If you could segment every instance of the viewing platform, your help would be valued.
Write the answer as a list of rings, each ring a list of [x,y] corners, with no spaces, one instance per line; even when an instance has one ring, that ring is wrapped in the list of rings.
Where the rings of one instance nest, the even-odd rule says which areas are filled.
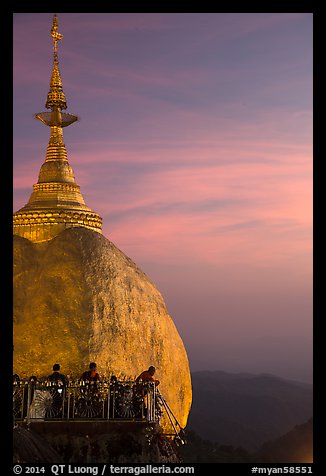
[[[66,383],[49,381],[48,379],[32,379],[13,380],[13,414],[15,424],[23,423],[29,425],[42,427],[46,423],[51,423],[51,427],[55,432],[67,426],[67,422],[73,423],[74,428],[81,428],[83,424],[93,422],[98,429],[105,422],[115,422],[126,428],[130,422],[146,425],[153,424],[158,425],[163,414],[165,412],[172,426],[174,433],[164,435],[183,442],[182,436],[184,432],[164,398],[157,388],[154,382],[137,382],[130,380],[102,380],[95,382],[77,380]]]
[[[14,382],[13,389],[14,416],[16,421],[23,420],[87,420],[93,419],[100,420],[123,420],[159,422],[162,412],[162,402],[155,386],[152,382],[147,382],[138,387],[134,381],[119,381],[113,382],[105,380],[96,382],[82,381],[70,381],[66,385],[44,379],[32,381],[22,380]]]
[[[176,448],[186,442],[184,432],[170,408],[154,382],[146,382],[127,380],[102,379],[95,382],[79,380],[71,380],[64,384],[60,381],[54,382],[44,378],[19,379],[14,377],[13,389],[14,446],[16,453],[16,462],[37,460],[52,463],[105,462],[121,463],[126,461],[138,463],[145,461],[158,462],[180,462]],[[160,423],[162,416],[167,417],[173,429],[173,433],[166,433]]]

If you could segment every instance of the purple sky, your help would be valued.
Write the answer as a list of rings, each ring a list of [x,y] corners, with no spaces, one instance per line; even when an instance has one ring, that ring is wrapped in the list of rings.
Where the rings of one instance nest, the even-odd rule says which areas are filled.
[[[58,13],[59,31],[65,36],[59,46],[59,64],[68,106],[67,112],[78,115],[81,121],[63,130],[69,159],[87,205],[103,217],[103,233],[138,265],[159,288],[187,349],[192,370],[223,370],[233,372],[265,372],[310,382],[312,375],[312,14],[204,14],[194,13],[166,14],[105,14]],[[51,14],[14,14],[14,211],[23,206],[28,200],[44,159],[50,131],[31,116],[44,110],[52,66]]]

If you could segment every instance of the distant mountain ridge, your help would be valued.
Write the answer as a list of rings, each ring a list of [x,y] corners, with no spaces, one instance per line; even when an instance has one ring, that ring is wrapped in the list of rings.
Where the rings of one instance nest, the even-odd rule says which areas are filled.
[[[313,420],[312,418],[302,425],[298,425],[289,432],[274,440],[264,443],[258,452],[256,456],[257,461],[269,463],[277,463],[281,462],[294,463],[296,462],[309,463],[313,462]]]
[[[234,373],[227,372],[219,370],[214,371],[208,370],[206,371],[195,371],[191,372],[191,376],[198,376],[207,377],[214,376],[219,377],[220,380],[224,380],[245,379],[258,379],[267,378],[273,380],[289,383],[295,385],[302,387],[308,388],[312,389],[312,384],[305,382],[289,379],[283,378],[270,373],[262,373],[256,374],[244,372]]]
[[[237,447],[215,443],[208,440],[204,440],[192,430],[187,432],[187,444],[178,448],[184,463],[311,463],[313,460],[313,423],[311,418],[306,423],[296,426],[289,432],[274,440],[263,444],[257,452],[249,452],[241,447]]]
[[[296,426],[305,422],[312,417],[312,385],[306,383],[288,380],[273,375],[265,374],[258,375],[247,373],[233,374],[221,371],[192,372],[193,402],[188,422],[187,429],[195,431],[201,438],[227,445],[240,446],[254,452],[265,442],[279,437],[292,429]]]

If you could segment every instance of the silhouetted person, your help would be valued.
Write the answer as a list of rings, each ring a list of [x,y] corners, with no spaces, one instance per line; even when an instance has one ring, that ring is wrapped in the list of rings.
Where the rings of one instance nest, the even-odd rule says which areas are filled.
[[[141,387],[141,383],[151,382],[155,382],[155,386],[159,385],[159,380],[155,380],[153,376],[154,376],[156,370],[154,366],[150,366],[148,369],[148,370],[143,371],[136,379],[136,383],[137,387]]]
[[[84,372],[81,377],[82,380],[84,381],[97,382],[100,378],[98,373],[97,372],[97,368],[96,363],[92,362],[89,365],[89,370]]]
[[[48,380],[52,382],[58,383],[60,386],[60,381],[62,384],[62,385],[66,386],[67,382],[67,379],[65,375],[59,372],[60,370],[60,365],[57,363],[53,365],[53,372],[52,374],[48,376]]]
[[[147,382],[151,382],[155,383],[155,387],[159,385],[159,380],[154,379],[155,370],[155,366],[150,366],[147,370],[143,371],[136,379],[136,384],[134,397],[135,407],[136,409],[142,403],[145,415],[148,411],[147,406],[148,402],[146,397],[148,393],[148,387]]]

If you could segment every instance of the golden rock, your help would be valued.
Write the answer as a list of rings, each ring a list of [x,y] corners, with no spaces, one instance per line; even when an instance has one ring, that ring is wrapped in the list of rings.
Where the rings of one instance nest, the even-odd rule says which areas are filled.
[[[86,228],[68,228],[47,243],[35,243],[18,236],[14,236],[14,372],[20,374],[45,376],[51,373],[52,365],[58,361],[64,373],[79,378],[82,372],[88,368],[89,362],[93,361],[97,363],[99,373],[125,378],[135,377],[152,364],[156,367],[156,376],[160,381],[160,389],[179,422],[184,428],[190,410],[192,398],[191,380],[187,355],[184,346],[160,293],[143,272],[111,242],[102,235]]]

